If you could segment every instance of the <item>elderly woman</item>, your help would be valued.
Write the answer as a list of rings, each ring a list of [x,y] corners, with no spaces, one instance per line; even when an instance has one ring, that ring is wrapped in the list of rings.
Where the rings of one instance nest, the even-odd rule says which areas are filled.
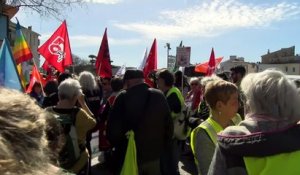
[[[241,88],[245,96],[245,108],[246,115],[245,120],[240,123],[239,126],[234,126],[226,128],[220,135],[218,141],[218,145],[212,163],[210,167],[209,174],[231,174],[237,174],[241,175],[246,174],[252,175],[283,174],[300,174],[299,160],[300,158],[300,125],[296,123],[300,120],[300,97],[294,83],[287,79],[282,72],[274,70],[266,70],[262,72],[250,74],[245,77],[242,81]]]
[[[26,175],[52,175],[63,174],[61,170],[50,163],[48,151],[48,144],[45,131],[47,127],[47,119],[49,116],[38,106],[35,103],[30,97],[17,91],[0,88],[0,174],[4,175],[6,174],[15,175],[19,174]]]
[[[93,114],[93,116],[97,122],[100,114],[100,106],[103,94],[102,93],[102,89],[99,87],[93,74],[87,71],[84,71],[79,74],[79,80],[83,93],[85,96],[85,101],[88,107],[91,111]],[[86,145],[88,149],[90,156],[92,154],[91,144],[90,143],[92,139],[92,133],[93,131],[98,128],[94,128],[92,131],[87,134],[86,141]],[[91,156],[90,157],[89,161],[89,165],[91,168]]]
[[[217,137],[217,133],[221,131],[228,126],[234,124],[232,120],[236,115],[238,108],[238,90],[237,86],[232,83],[217,79],[210,82],[206,85],[205,90],[204,96],[206,101],[209,106],[210,110],[210,117],[203,122],[196,128],[192,131],[191,138],[191,147],[194,154],[196,164],[198,170],[198,174],[207,174],[210,165],[215,149]]]
[[[67,136],[72,134],[72,128],[75,127],[76,133],[71,136],[73,141],[73,147],[64,147],[61,153],[69,153],[76,152],[76,149],[80,149],[79,156],[73,155],[77,158],[71,162],[68,158],[70,157],[62,157],[66,154],[60,154],[60,160],[65,160],[60,163],[63,168],[71,172],[78,174],[87,174],[89,170],[88,167],[88,161],[89,155],[85,145],[86,135],[96,124],[95,120],[83,109],[88,107],[85,105],[84,95],[82,94],[81,87],[78,81],[70,78],[65,80],[59,85],[58,90],[58,94],[59,100],[56,106],[47,108],[47,110],[55,115],[61,123],[64,128],[66,139],[67,141]],[[67,128],[65,123],[70,120],[72,120],[72,125]],[[77,100],[83,108],[79,108],[75,106]],[[71,131],[67,132],[65,130],[70,130],[71,127]],[[76,138],[77,136],[77,140],[73,140]],[[73,150],[68,150],[71,148]]]
[[[189,84],[191,89],[189,92],[188,92],[186,97],[185,100],[186,105],[190,108],[192,112],[195,112],[201,100],[202,96],[200,80],[196,77],[192,77]]]

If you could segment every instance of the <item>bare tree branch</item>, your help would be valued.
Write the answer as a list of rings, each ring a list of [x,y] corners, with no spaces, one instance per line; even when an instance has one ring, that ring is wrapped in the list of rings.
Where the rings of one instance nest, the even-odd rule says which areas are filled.
[[[36,12],[42,16],[51,16],[57,19],[62,20],[61,17],[63,17],[64,12],[66,9],[67,8],[71,8],[75,5],[79,5],[83,4],[83,0],[6,0],[6,4],[16,7],[21,7],[28,8]]]

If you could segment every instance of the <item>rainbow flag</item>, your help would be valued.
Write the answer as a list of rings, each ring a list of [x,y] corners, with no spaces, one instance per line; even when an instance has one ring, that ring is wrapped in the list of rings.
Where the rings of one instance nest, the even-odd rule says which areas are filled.
[[[17,65],[17,69],[20,77],[23,88],[25,89],[27,82],[25,77],[23,74],[22,65],[21,63],[29,60],[33,57],[32,53],[29,47],[21,30],[21,27],[18,20],[17,19],[16,32],[16,36],[13,49],[13,56]]]
[[[16,38],[14,44],[13,51],[13,55],[16,62],[16,64],[18,64],[22,62],[30,60],[33,56],[31,51],[29,47],[21,30],[21,28],[19,23],[17,20],[16,31]]]

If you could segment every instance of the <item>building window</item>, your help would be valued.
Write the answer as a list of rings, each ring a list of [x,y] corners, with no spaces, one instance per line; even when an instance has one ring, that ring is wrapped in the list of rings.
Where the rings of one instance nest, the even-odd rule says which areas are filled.
[[[295,67],[293,67],[293,72],[295,72]]]
[[[288,72],[288,67],[286,67],[286,72]]]

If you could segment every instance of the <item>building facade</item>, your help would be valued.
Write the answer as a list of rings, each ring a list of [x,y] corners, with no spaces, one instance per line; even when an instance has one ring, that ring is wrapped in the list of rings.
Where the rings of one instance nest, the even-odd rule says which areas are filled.
[[[41,35],[39,34],[38,33],[33,31],[31,26],[30,26],[27,28],[26,28],[22,26],[21,25],[21,29],[24,36],[26,40],[26,41],[30,48],[33,55],[33,60],[34,58],[35,63],[39,68],[40,66],[40,55],[37,50],[40,43],[39,36]],[[9,28],[8,37],[12,48],[14,45],[14,44],[16,37],[16,24],[12,22],[9,22]]]
[[[230,69],[237,66],[241,66],[245,67],[247,73],[251,73],[259,71],[256,63],[253,63],[245,62],[245,59],[242,57],[238,57],[234,55],[235,56],[230,56],[229,60],[224,61],[220,63],[220,68],[218,70],[219,74],[221,72],[230,72]]]
[[[295,46],[294,46],[287,48],[283,48],[277,51],[273,52],[268,51],[268,53],[264,55],[261,56],[262,60],[262,61],[258,66],[258,71],[263,71],[267,69],[276,69],[280,70],[286,74],[289,75],[300,75],[300,56],[297,54],[295,54]]]

